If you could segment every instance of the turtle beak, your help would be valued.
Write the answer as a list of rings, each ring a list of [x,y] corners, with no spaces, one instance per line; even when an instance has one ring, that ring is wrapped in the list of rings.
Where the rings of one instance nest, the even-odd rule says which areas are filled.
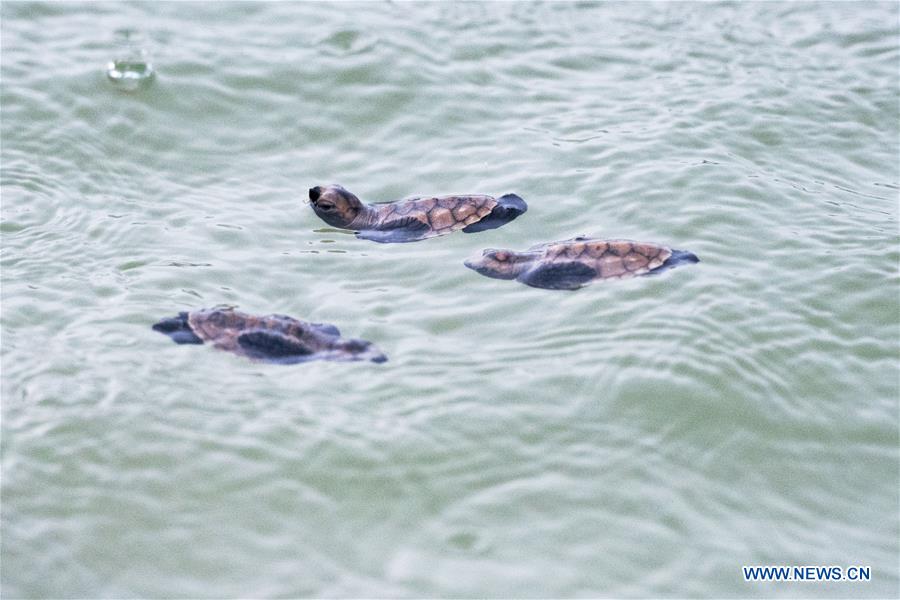
[[[468,259],[464,261],[464,265],[469,268],[474,270],[479,271],[479,269],[483,267],[483,261],[479,258],[475,258],[473,259]]]
[[[464,265],[469,268],[477,271],[484,266],[484,262],[482,259],[490,254],[495,252],[496,250],[492,248],[488,248],[483,250],[480,257],[475,258],[471,258],[464,261]]]
[[[484,256],[463,261],[465,266],[485,276],[497,279],[515,279],[519,272],[514,265],[507,263],[498,263],[488,258],[484,258],[494,250],[485,250]]]
[[[309,199],[314,205],[321,195],[322,191],[320,186],[316,186],[309,189]]]

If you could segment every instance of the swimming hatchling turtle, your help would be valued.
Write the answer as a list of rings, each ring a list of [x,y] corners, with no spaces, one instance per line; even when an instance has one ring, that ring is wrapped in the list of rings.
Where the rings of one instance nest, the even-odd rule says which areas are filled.
[[[496,198],[485,195],[475,195],[432,197],[420,197],[382,204],[365,204],[354,195],[339,185],[310,187],[309,198],[313,209],[320,218],[330,225],[338,228],[356,230],[357,237],[382,243],[412,242],[461,230],[466,234],[500,227],[528,210],[525,201],[513,193]]]
[[[697,256],[690,252],[671,249],[662,245],[624,240],[601,240],[582,236],[568,240],[539,244],[523,252],[492,249],[484,250],[480,259],[464,261],[466,266],[486,276],[499,279],[515,279],[532,287],[555,289],[575,290],[594,280],[605,279],[624,279],[636,276],[659,273],[679,265],[699,262]]]
[[[341,361],[370,360],[377,363],[384,362],[388,359],[378,348],[368,341],[357,339],[341,338],[339,330],[334,325],[306,322],[283,315],[254,316],[228,308],[214,308],[179,313],[177,317],[164,319],[153,325],[153,329],[167,335],[178,344],[201,344],[208,342],[217,348],[260,361],[284,364],[290,364],[319,359]]]

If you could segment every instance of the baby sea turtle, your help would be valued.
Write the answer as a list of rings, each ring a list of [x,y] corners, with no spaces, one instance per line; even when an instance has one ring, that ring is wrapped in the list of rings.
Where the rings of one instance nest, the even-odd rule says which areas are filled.
[[[339,185],[310,187],[309,196],[312,207],[316,214],[329,225],[339,228],[357,230],[357,237],[382,243],[394,243],[411,242],[446,234],[459,230],[470,233],[497,228],[513,220],[528,209],[525,201],[513,193],[496,198],[485,195],[475,195],[413,198],[385,204],[365,204],[354,195]]]
[[[486,276],[499,279],[515,279],[535,288],[575,290],[594,280],[605,279],[624,279],[641,275],[656,274],[679,265],[699,262],[698,257],[690,252],[677,250],[651,243],[636,242],[627,240],[610,240],[594,239],[582,236],[567,240],[536,245],[523,252],[492,249],[484,250],[480,259],[464,261],[466,266]]]
[[[385,362],[387,358],[376,346],[365,340],[341,338],[339,330],[334,325],[306,322],[282,315],[255,316],[236,311],[230,308],[214,308],[179,313],[177,317],[164,319],[153,325],[153,329],[167,335],[178,344],[202,344],[207,341],[217,348],[260,361],[283,364],[290,364],[319,359],[341,361],[370,360],[377,363]]]

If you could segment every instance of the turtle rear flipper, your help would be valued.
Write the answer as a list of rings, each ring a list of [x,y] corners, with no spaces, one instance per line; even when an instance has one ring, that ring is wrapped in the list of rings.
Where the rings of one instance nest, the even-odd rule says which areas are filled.
[[[527,211],[527,205],[522,198],[515,194],[507,194],[497,199],[497,204],[490,213],[480,220],[467,226],[461,230],[465,233],[473,233],[498,228],[510,222],[522,214]]]
[[[181,312],[177,317],[173,318],[164,319],[153,325],[152,329],[160,332],[168,336],[174,341],[179,344],[203,344],[203,340],[196,335],[192,330],[188,322],[188,312]]]
[[[381,243],[400,243],[417,241],[424,238],[431,230],[427,224],[420,220],[413,217],[406,217],[386,222],[377,226],[377,229],[368,229],[357,232],[357,237]]]
[[[306,359],[315,352],[295,338],[277,332],[260,329],[256,329],[240,334],[237,338],[238,345],[248,357],[275,362],[298,362]]]
[[[577,290],[588,282],[597,277],[597,272],[589,266],[579,262],[564,262],[560,263],[541,264],[521,275],[518,280],[532,287],[548,289]]]
[[[676,250],[672,250],[671,256],[659,267],[651,271],[647,274],[658,274],[678,266],[686,264],[694,264],[700,262],[700,259],[694,254],[688,251]]]

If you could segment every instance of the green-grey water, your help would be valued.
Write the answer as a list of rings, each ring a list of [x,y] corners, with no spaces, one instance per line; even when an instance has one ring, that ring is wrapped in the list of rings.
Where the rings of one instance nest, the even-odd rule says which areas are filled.
[[[432,3],[2,3],[2,597],[896,597],[900,594],[898,414],[900,371],[898,3],[873,3]],[[334,181],[371,201],[425,194],[516,192],[529,202],[529,213],[499,230],[398,245],[377,245],[325,226],[304,203],[307,187]],[[218,304],[333,323],[349,335],[372,340],[391,357],[387,364],[318,362],[288,367],[255,363],[203,346],[178,346],[149,328],[159,317]],[[657,242],[696,252],[703,262],[655,276],[559,293],[481,277],[461,264],[485,247],[519,248],[582,234]],[[742,565],[870,566],[870,582],[744,582]],[[138,34],[157,75],[129,94],[105,75],[123,29]]]

